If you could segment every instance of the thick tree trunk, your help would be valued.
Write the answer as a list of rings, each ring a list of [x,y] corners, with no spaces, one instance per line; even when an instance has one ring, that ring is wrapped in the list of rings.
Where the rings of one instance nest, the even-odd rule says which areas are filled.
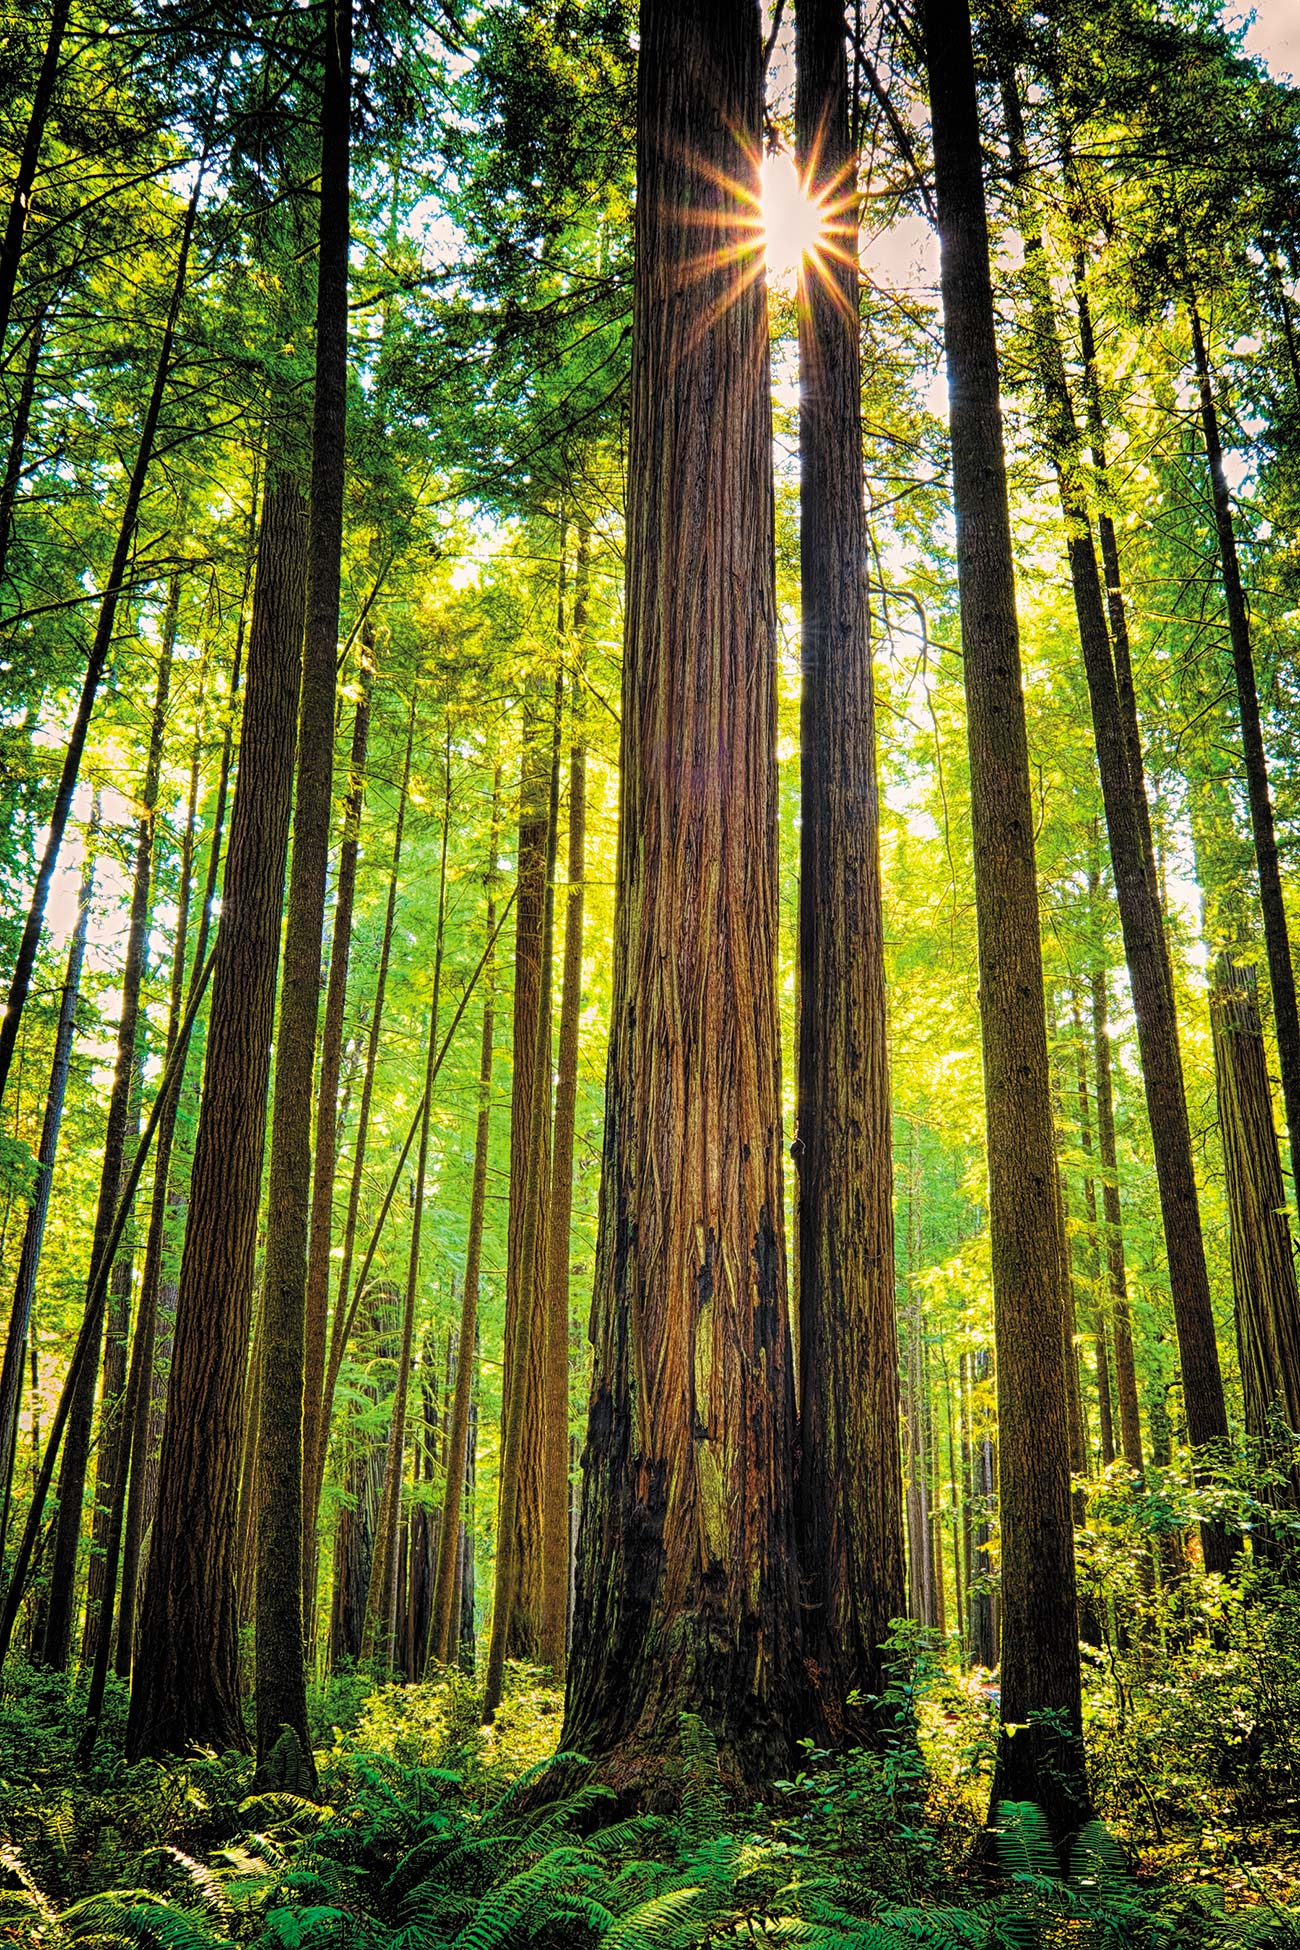
[[[454,1599],[457,1567],[461,1551],[461,1515],[465,1493],[467,1449],[478,1344],[478,1306],[487,1181],[494,1043],[494,971],[490,958],[483,973],[486,986],[481,1037],[477,1116],[455,1389],[451,1411],[445,1486],[433,1599],[429,1657],[432,1664],[450,1664],[458,1651],[459,1629]],[[494,773],[488,868],[484,878],[487,894],[486,934],[490,945],[495,935],[495,894],[501,772],[499,764]]]
[[[315,380],[306,599],[293,838],[277,1036],[267,1210],[263,1309],[262,1406],[258,1440],[256,1623],[257,1752],[260,1779],[270,1786],[315,1782],[307,1722],[303,1609],[303,1420],[308,1232],[311,1198],[311,1120],[332,794],[346,434],[352,0],[329,0],[323,11],[323,73],[319,123],[321,152]],[[271,1754],[285,1741],[298,1750],[274,1761]]]
[[[1084,483],[1079,465],[1079,444],[1036,217],[1022,189],[1022,223],[1038,372],[1047,418],[1046,443],[1058,477],[1072,585],[1089,695],[1111,857],[1133,999],[1160,1198],[1190,1439],[1195,1450],[1227,1441],[1228,1426],[1201,1228],[1173,991],[1160,898],[1152,882],[1143,841],[1140,804],[1146,803],[1141,771],[1132,772],[1131,746],[1120,705]],[[1023,184],[1025,148],[1015,81],[1004,77],[1003,96],[1016,170]],[[1234,1552],[1233,1539],[1218,1525],[1201,1526],[1207,1567],[1227,1572]]]
[[[270,474],[262,514],[239,769],[224,882],[220,939],[190,1193],[152,1543],[142,1598],[127,1740],[131,1756],[183,1752],[195,1744],[242,1748],[246,1739],[239,1705],[238,1622],[235,1599],[236,1515],[251,1301],[293,770],[306,568],[306,508],[296,479]]]
[[[308,1643],[313,1640],[318,1551],[314,1486],[324,1464],[322,1415],[327,1349],[330,1256],[337,1157],[338,1099],[364,785],[375,665],[373,631],[363,626],[347,794],[344,809],[317,1094],[311,1213],[307,1262],[303,1432],[304,1524],[304,1613]]]
[[[1216,963],[1211,997],[1217,1100],[1224,1155],[1236,1321],[1247,1433],[1267,1450],[1276,1448],[1281,1427],[1300,1432],[1300,1303],[1278,1151],[1264,1042],[1256,997],[1254,971],[1221,954]],[[1294,1457],[1284,1458],[1294,1474]]]
[[[1255,673],[1248,612],[1237,549],[1232,508],[1225,472],[1213,383],[1202,324],[1195,298],[1189,294],[1187,300],[1199,394],[1203,434],[1211,483],[1222,580],[1231,647],[1274,1018],[1294,1186],[1300,1186],[1300,1022]]]
[[[803,259],[799,298],[800,367],[801,769],[798,1070],[799,1460],[797,1507],[809,1731],[820,1745],[858,1744],[873,1728],[869,1699],[884,1692],[883,1648],[892,1619],[902,1614],[905,1587],[892,1199],[891,1105],[887,1043],[873,692],[863,504],[856,159],[850,131],[844,0],[799,0],[796,10],[796,117],[800,174],[828,214],[827,245]]]
[[[1031,802],[973,53],[967,0],[926,0],[925,26],[934,144],[968,728],[988,1154],[998,1397],[1002,1580],[1001,1717],[1019,1731],[1000,1737],[992,1799],[1036,1799],[1061,1841],[1086,1819],[1089,1803],[1083,1752],[1063,1322],[1051,1108]]]
[[[37,74],[28,120],[13,181],[3,239],[0,243],[0,350],[7,334],[34,182],[45,129],[56,88],[63,40],[70,13],[70,0],[54,0],[40,69]]]
[[[725,1777],[751,1791],[769,1783],[791,1754],[798,1658],[792,1467],[794,1408],[783,1238],[778,1018],[774,985],[777,921],[773,521],[767,316],[755,209],[763,91],[759,8],[750,0],[706,0],[694,7],[641,0],[637,194],[620,828],[604,1172],[592,1322],[595,1348],[564,1747],[585,1754],[631,1799],[667,1796],[682,1711],[698,1714],[715,1736]]]
[[[113,638],[118,605],[134,541],[137,518],[171,366],[177,321],[184,292],[202,178],[201,171],[185,213],[176,273],[133,468],[128,485],[112,560],[102,597],[83,684],[50,815],[48,834],[29,904],[0,1029],[0,1100],[4,1093],[41,936],[49,890],[70,812],[93,708]]]

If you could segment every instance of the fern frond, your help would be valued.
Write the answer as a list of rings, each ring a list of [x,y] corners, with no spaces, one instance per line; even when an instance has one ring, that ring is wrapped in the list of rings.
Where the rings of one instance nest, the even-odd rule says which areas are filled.
[[[170,1903],[148,1890],[106,1891],[75,1903],[60,1919],[63,1930],[73,1943],[88,1938],[120,1944],[147,1946],[149,1950],[235,1950],[233,1939],[212,1932],[203,1913]]]
[[[994,1832],[999,1860],[1009,1874],[1054,1880],[1059,1878],[1060,1867],[1045,1814],[1036,1803],[1001,1801],[997,1809],[997,1825]]]

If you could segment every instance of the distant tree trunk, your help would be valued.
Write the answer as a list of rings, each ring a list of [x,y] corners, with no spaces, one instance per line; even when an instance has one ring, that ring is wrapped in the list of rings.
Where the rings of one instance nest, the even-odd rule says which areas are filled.
[[[129,1460],[131,1430],[126,1418],[127,1349],[131,1318],[135,1228],[132,1223],[115,1267],[102,1378],[91,1553],[88,1570],[82,1662],[94,1666],[100,1632],[111,1626],[116,1594],[104,1586],[104,1557],[116,1490]],[[151,915],[150,902],[155,846],[155,818],[179,612],[180,578],[175,574],[170,578],[161,631],[159,671],[137,835],[131,929],[126,955],[129,963],[139,925],[132,1069],[126,1140],[131,1149],[138,1140],[143,1056],[140,993],[144,980]],[[155,1148],[155,1180],[161,1164],[165,1186],[167,1159]],[[179,1091],[170,1099],[171,1115],[163,1118],[173,1126]]]
[[[974,66],[967,0],[926,0],[925,31],[933,127],[969,745],[996,1338],[1003,1613],[1000,1710],[1004,1729],[999,1745],[992,1798],[1039,1801],[1058,1841],[1075,1832],[1090,1808],[1082,1743],[1076,1590],[1070,1503],[1069,1440],[1054,1155],[1030,789]]]
[[[95,853],[98,831],[98,799],[85,833],[85,853],[76,918],[68,953],[37,1158],[38,1172],[26,1222],[0,1377],[0,1465],[9,1475],[15,1448],[22,1371],[46,1223],[75,1032],[75,1022],[95,874]]]
[[[450,1422],[444,1501],[440,1524],[432,1612],[429,1657],[434,1664],[451,1664],[458,1650],[459,1632],[453,1592],[461,1553],[461,1513],[465,1495],[467,1449],[478,1344],[478,1306],[487,1182],[495,1019],[493,966],[490,959],[484,970],[485,991],[480,1056],[477,1117],[455,1387]],[[501,766],[494,772],[488,867],[484,878],[487,892],[486,935],[490,944],[495,934],[495,891],[499,828]]]
[[[933,1557],[930,1542],[930,1515],[925,1438],[922,1369],[923,1321],[919,1306],[914,1303],[909,1312],[906,1352],[906,1386],[901,1397],[906,1436],[905,1467],[906,1473],[907,1571],[906,1605],[909,1617],[927,1627],[934,1622]]]
[[[476,1606],[474,1505],[475,1501],[478,1415],[477,1401],[471,1399],[461,1531],[461,1546],[457,1568],[453,1619],[458,1648],[458,1662],[462,1671],[472,1675],[476,1664],[475,1610]]]
[[[45,129],[56,87],[63,40],[70,12],[70,0],[54,0],[42,61],[34,86],[30,111],[12,187],[3,240],[0,244],[0,351],[7,334],[34,182]]]
[[[307,1506],[311,1509],[314,1528],[322,1490],[334,1396],[350,1324],[360,1300],[360,1292],[353,1290],[351,1276],[367,1149],[373,1086],[383,1020],[395,919],[416,720],[416,694],[413,689],[409,710],[402,778],[399,791],[384,924],[364,1069],[335,1309],[329,1335],[329,1345],[318,1424],[319,1433]]]
[[[1253,971],[1222,954],[1216,962],[1211,998],[1218,1111],[1223,1144],[1230,1229],[1230,1249],[1246,1430],[1266,1452],[1277,1447],[1280,1426],[1300,1433],[1300,1304]],[[1285,1456],[1285,1464],[1296,1478],[1295,1456]]]
[[[304,605],[307,512],[297,479],[271,471],[263,504],[238,778],[224,881],[221,928],[181,1273],[153,1536],[142,1596],[127,1740],[130,1755],[180,1753],[197,1744],[240,1749],[247,1743],[239,1706],[238,1623],[235,1599],[236,1513],[251,1302],[292,783]]]
[[[414,1345],[414,1325],[418,1290],[433,1091],[439,1057],[438,1018],[443,961],[451,798],[451,733],[448,719],[444,756],[444,790],[432,993],[430,1004],[425,1086],[420,1118],[420,1131],[409,1256],[396,1387],[389,1429],[385,1473],[376,1530],[362,1647],[363,1659],[378,1658],[387,1669],[393,1665],[393,1642],[398,1573],[397,1556],[404,1465],[406,1412]]]
[[[1129,1468],[1140,1471],[1143,1463],[1139,1403],[1125,1262],[1114,1122],[1106,970],[1100,959],[1094,966],[1091,979],[1099,1154],[1102,1174],[1103,1210],[1114,1339],[1121,1451]]]
[[[827,246],[804,257],[799,289],[802,648],[798,1077],[799,1463],[797,1500],[808,1727],[819,1745],[859,1744],[873,1728],[869,1699],[884,1692],[883,1647],[905,1592],[892,1198],[891,1105],[887,1043],[873,692],[863,504],[856,157],[851,136],[844,0],[800,0],[795,12],[796,110],[799,168],[810,190],[832,212]]]
[[[992,1520],[996,1505],[996,1466],[993,1436],[986,1416],[973,1423],[973,1470],[972,1493],[976,1507],[972,1540],[972,1563],[978,1588],[972,1588],[970,1607],[970,1648],[972,1663],[989,1671],[997,1668],[999,1651],[999,1612],[990,1548]],[[978,1350],[973,1362],[973,1381],[987,1381],[991,1363],[987,1351]]]
[[[169,600],[170,617],[164,632],[140,803],[115,1060],[104,1135],[100,1184],[91,1252],[92,1281],[118,1208],[127,1145],[138,1134],[140,1005],[148,942],[155,814],[174,647],[176,592]],[[76,1574],[99,1362],[86,1363],[70,1409],[63,1449],[50,1565],[43,1659],[53,1670],[67,1667],[76,1603]],[[131,1250],[128,1245],[114,1270],[103,1359],[96,1517],[102,1494],[111,1492],[120,1451],[121,1415],[131,1292]],[[98,1604],[102,1557],[90,1589],[91,1617]],[[88,1617],[87,1657],[93,1654],[93,1627]],[[96,1541],[102,1552],[103,1526],[95,1520]]]
[[[1222,581],[1231,647],[1274,1016],[1274,1022],[1294,1184],[1300,1187],[1300,1016],[1283,893],[1246,598],[1242,580],[1207,348],[1196,299],[1189,291],[1187,301],[1199,393],[1203,435],[1211,482]]]
[[[586,757],[582,666],[588,602],[589,560],[588,530],[583,526],[578,535],[573,620],[576,666],[571,688],[571,736],[567,878],[564,943],[563,990],[560,1019],[551,1170],[546,1303],[546,1410],[543,1536],[544,1597],[540,1657],[558,1681],[563,1678],[566,1657],[570,1574],[569,1374],[571,1221],[580,1016],[582,1004],[586,794]]]
[[[373,630],[363,625],[347,794],[344,807],[316,1105],[315,1145],[307,1268],[303,1433],[304,1613],[308,1643],[313,1639],[318,1555],[315,1484],[323,1471],[325,1431],[321,1423],[327,1352],[330,1256],[337,1157],[338,1100],[365,773],[375,668]]]
[[[798,1677],[792,1459],[794,1407],[783,1237],[778,1015],[774,983],[777,919],[773,521],[767,315],[758,240],[753,235],[763,98],[760,17],[755,0],[707,0],[695,7],[641,0],[625,651],[621,743],[622,793],[603,1186],[592,1321],[595,1350],[563,1747],[586,1754],[627,1797],[666,1797],[681,1712],[697,1713],[715,1736],[725,1779],[756,1791],[789,1761]]]
[[[1099,1419],[1100,1461],[1105,1468],[1115,1461],[1112,1393],[1110,1381],[1107,1325],[1101,1291],[1098,1215],[1095,1180],[1092,1174],[1093,1146],[1092,1123],[1085,1042],[1078,993],[1072,986],[1071,1003],[1073,1037],[1076,1059],[1076,1090],[1080,1144],[1085,1160],[1083,1184],[1088,1231],[1085,1264],[1090,1303],[1089,1310],[1093,1322]]]
[[[49,818],[48,834],[30,900],[0,1029],[0,1100],[4,1093],[41,936],[49,890],[71,809],[92,711],[113,638],[117,612],[136,531],[136,524],[171,366],[176,326],[183,296],[202,180],[201,171],[185,213],[176,273],[133,468],[128,483],[114,551],[100,605],[80,695]]]
[[[499,1476],[497,1541],[492,1618],[485,1683],[484,1722],[489,1725],[501,1698],[504,1667],[518,1610],[529,1620],[538,1615],[524,1600],[529,1549],[538,1557],[538,1509],[534,1513],[534,1478],[535,1440],[545,1429],[545,1342],[547,1315],[546,1260],[538,1242],[546,1225],[551,1101],[551,1010],[554,928],[554,887],[563,678],[556,674],[538,991],[530,1131],[527,1138],[529,1166],[521,1195],[525,1223],[520,1236],[521,1279],[503,1387]],[[532,1386],[541,1343],[540,1385]]]
[[[1158,1182],[1190,1437],[1194,1449],[1226,1442],[1228,1427],[1201,1228],[1172,982],[1159,894],[1150,877],[1138,802],[1144,799],[1141,770],[1134,774],[1131,747],[1119,701],[1070,394],[1043,256],[1040,228],[1024,193],[1025,143],[1015,79],[1003,77],[1003,98],[1013,155],[1021,182],[1022,221],[1038,373],[1048,419],[1047,444],[1058,478],[1116,890],[1132,991]],[[1201,1538],[1208,1568],[1227,1572],[1234,1553],[1233,1539],[1220,1525],[1204,1524]]]
[[[523,761],[520,795],[513,1015],[513,1048],[503,1425],[509,1420],[508,1396],[515,1367],[516,1340],[522,1330],[526,1339],[520,1444],[518,1511],[510,1547],[517,1564],[514,1598],[506,1625],[508,1655],[533,1660],[539,1656],[545,1367],[545,1335],[541,1319],[520,1319],[523,1295],[544,1296],[547,1261],[546,1217],[550,1170],[550,986],[543,978],[547,867],[551,841],[549,821],[549,748],[542,740],[543,708],[532,681],[524,700]],[[544,1113],[534,1116],[534,1097],[540,1077],[549,1099]],[[537,1059],[540,1034],[547,1038],[544,1064]],[[525,1237],[531,1242],[529,1259],[524,1256]],[[535,1158],[530,1146],[535,1142],[541,1147]]]
[[[306,601],[293,837],[277,1035],[265,1246],[261,1410],[257,1455],[256,1683],[258,1778],[268,1786],[315,1785],[307,1718],[303,1610],[303,1421],[308,1231],[311,1199],[311,1122],[331,809],[346,437],[352,0],[328,0],[323,17],[323,74],[319,125],[321,158],[315,378]],[[286,1738],[297,1752],[283,1752]]]

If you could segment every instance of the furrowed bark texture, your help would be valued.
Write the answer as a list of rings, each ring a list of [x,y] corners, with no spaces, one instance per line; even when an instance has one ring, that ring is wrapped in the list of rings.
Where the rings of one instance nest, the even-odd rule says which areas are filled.
[[[153,1534],[142,1598],[127,1740],[131,1755],[177,1753],[195,1744],[243,1748],[245,1739],[239,1704],[236,1598],[236,1516],[253,1277],[295,746],[306,567],[306,508],[298,482],[272,474],[263,507],[238,779],[234,803],[182,1268]]]
[[[800,556],[802,595],[800,919],[797,1142],[799,1201],[799,1455],[797,1509],[809,1730],[820,1743],[859,1743],[871,1730],[870,1708],[847,1705],[851,1692],[877,1696],[883,1689],[882,1645],[905,1600],[892,1196],[891,1103],[887,1052],[874,715],[862,484],[856,162],[850,138],[845,10],[841,0],[800,0],[796,10],[796,115],[800,172],[833,215],[828,249],[803,264],[800,286]]]
[[[313,1776],[307,1719],[303,1614],[303,1418],[308,1233],[311,1195],[311,1124],[332,791],[346,431],[350,176],[349,153],[352,0],[330,0],[323,10],[323,79],[320,112],[320,199],[315,374],[307,577],[293,838],[276,1049],[272,1141],[269,1166],[263,1310],[262,1406],[258,1440],[256,1623],[257,1752],[265,1783],[298,1787],[297,1779],[271,1780],[269,1756],[285,1731],[297,1747],[303,1778]]]
[[[1237,548],[1211,372],[1201,319],[1194,298],[1188,302],[1207,462],[1210,474],[1223,589],[1228,622],[1268,965],[1283,1097],[1294,1183],[1300,1183],[1300,1021],[1252,649],[1250,623]]]
[[[1237,965],[1225,954],[1216,963],[1211,999],[1217,1093],[1229,1208],[1231,1261],[1247,1434],[1262,1442],[1276,1444],[1279,1423],[1300,1431],[1300,1306],[1253,969]]]
[[[778,1022],[773,981],[777,927],[773,526],[766,302],[751,222],[762,130],[760,11],[750,0],[710,0],[691,8],[642,0],[627,600],[622,722],[622,807],[603,1185],[592,1326],[595,1348],[564,1747],[586,1754],[630,1798],[655,1799],[685,1709],[713,1728],[726,1776],[753,1789],[789,1758],[797,1658],[792,1495],[793,1394],[783,1246]]]
[[[992,1799],[1035,1799],[1062,1840],[1087,1817],[1088,1795],[1083,1757],[1061,1269],[1031,801],[974,65],[967,0],[927,0],[925,26],[933,128],[969,746],[997,1366],[1002,1577],[1001,1715],[1021,1730],[1000,1737]]]

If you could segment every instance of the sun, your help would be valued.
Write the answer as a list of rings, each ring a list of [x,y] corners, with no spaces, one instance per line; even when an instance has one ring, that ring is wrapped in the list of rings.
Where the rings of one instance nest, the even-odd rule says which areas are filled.
[[[825,247],[828,239],[828,213],[823,203],[811,197],[801,181],[794,160],[787,151],[765,154],[761,167],[761,199],[768,281],[793,292],[806,257],[816,258]]]

